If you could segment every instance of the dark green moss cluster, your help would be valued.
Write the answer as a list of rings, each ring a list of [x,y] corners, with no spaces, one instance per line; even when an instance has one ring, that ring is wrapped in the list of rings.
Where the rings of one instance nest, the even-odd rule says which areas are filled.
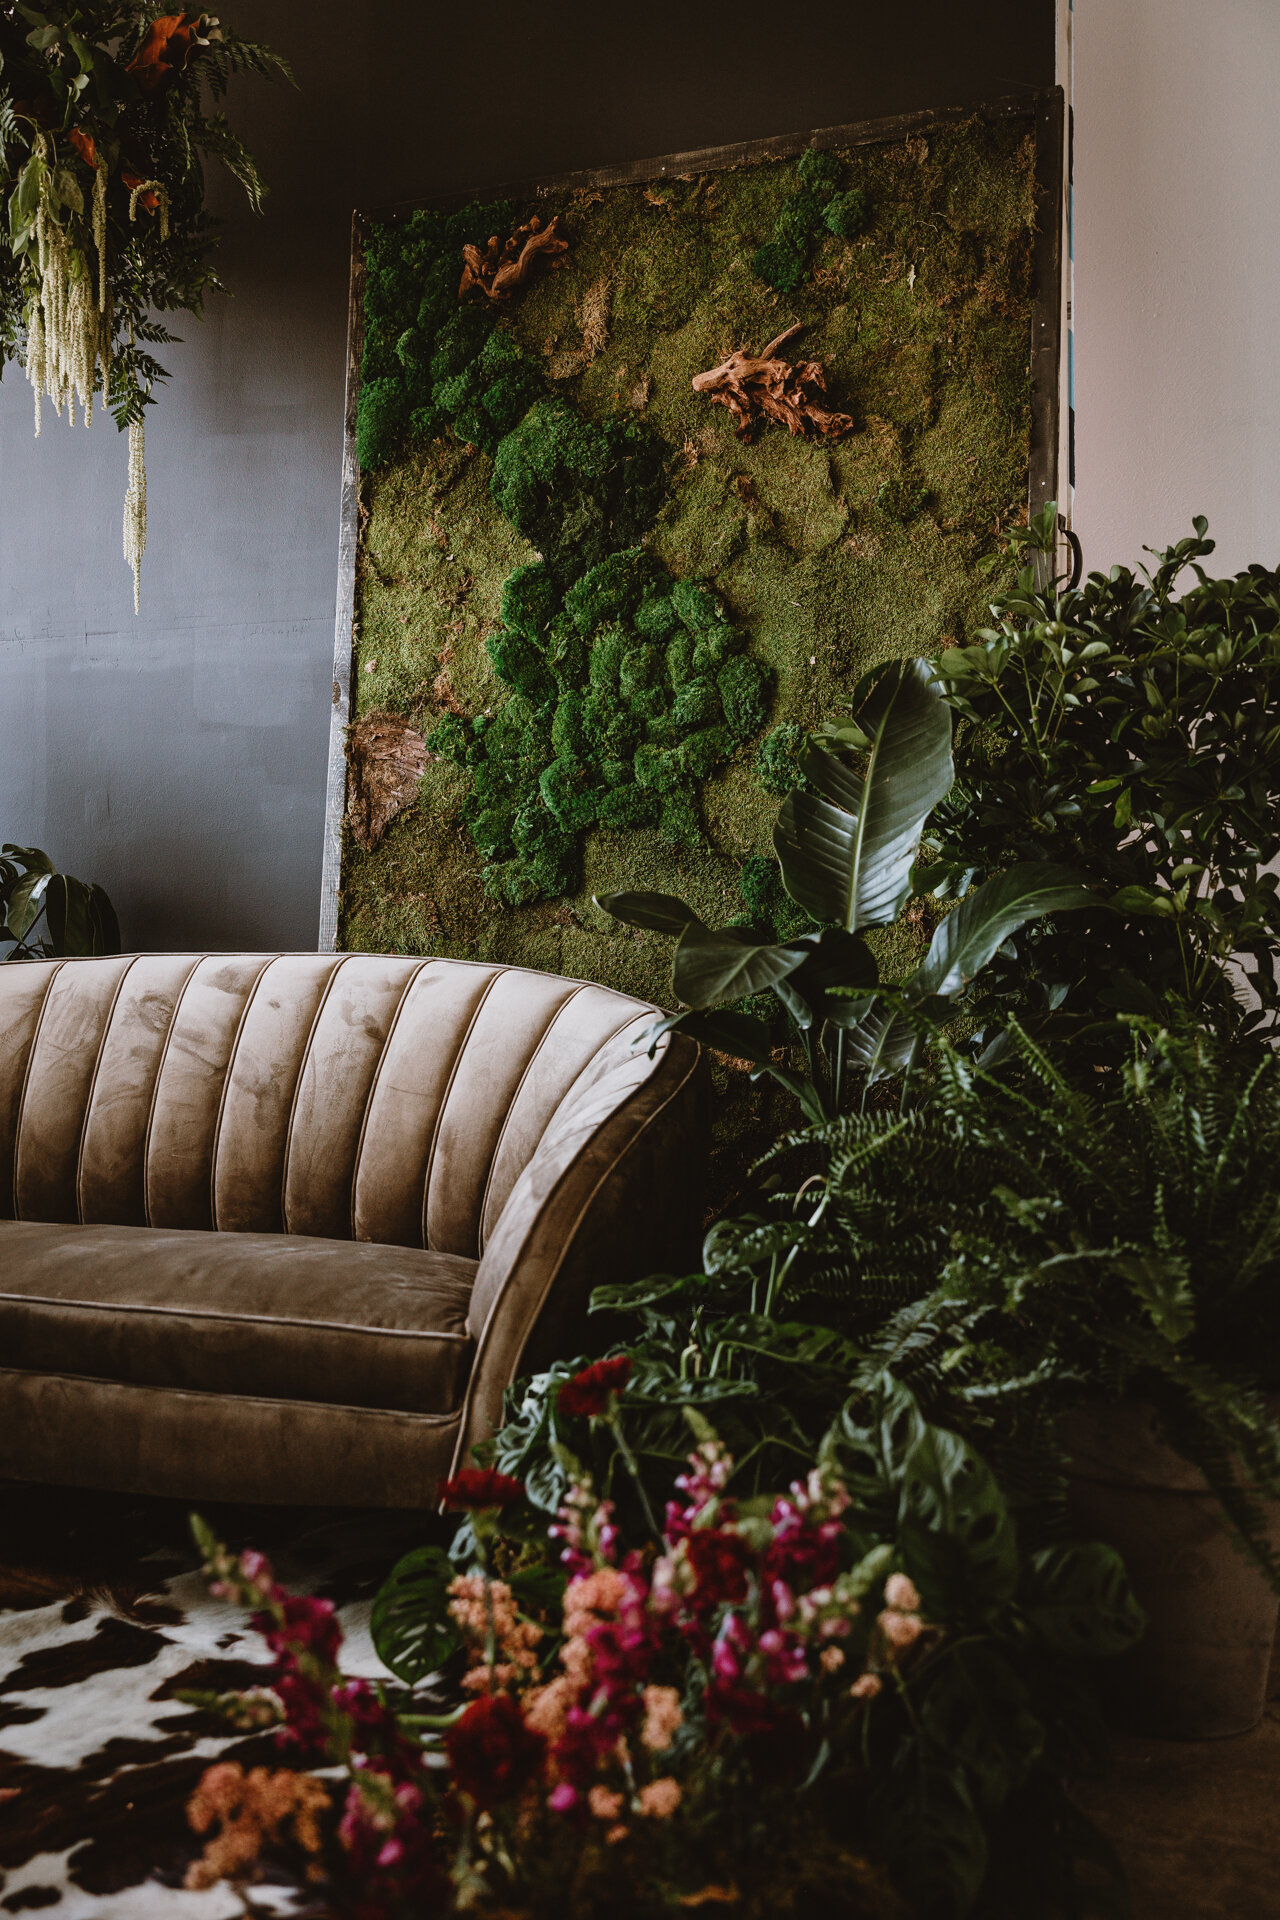
[[[807,783],[800,771],[799,756],[808,736],[803,728],[795,722],[783,722],[772,729],[761,744],[756,760],[756,769],[763,784],[770,792],[784,796],[799,787],[806,787]]]
[[[820,240],[829,232],[849,240],[864,230],[869,218],[868,200],[862,189],[843,189],[844,169],[834,155],[809,148],[801,157],[796,168],[800,185],[777,215],[771,238],[756,251],[751,262],[754,273],[780,292],[792,293],[807,279],[812,256]]]
[[[746,636],[734,628],[714,591],[691,581],[674,581],[650,554],[634,549],[606,556],[563,593],[553,568],[543,561],[516,570],[503,590],[501,630],[486,643],[494,668],[513,695],[497,712],[467,721],[448,715],[428,738],[428,747],[470,769],[473,784],[462,814],[486,863],[485,884],[492,895],[511,907],[577,890],[581,834],[595,825],[617,829],[654,827],[671,846],[691,845],[701,836],[696,803],[697,785],[764,725],[769,690],[764,670],[744,652]]]
[[[406,441],[424,442],[450,426],[466,441],[492,451],[546,388],[541,369],[496,322],[493,309],[482,303],[459,303],[458,291],[463,243],[511,230],[521,211],[509,202],[473,204],[449,216],[420,209],[404,224],[377,226],[370,232],[366,253],[366,327],[357,438],[360,467],[371,472],[384,465]]]
[[[653,523],[666,492],[662,452],[654,437],[632,422],[591,422],[558,396],[549,395],[530,407],[496,448],[491,486],[492,498],[511,523],[540,551],[555,576],[567,580],[599,564],[610,552],[633,545]]]

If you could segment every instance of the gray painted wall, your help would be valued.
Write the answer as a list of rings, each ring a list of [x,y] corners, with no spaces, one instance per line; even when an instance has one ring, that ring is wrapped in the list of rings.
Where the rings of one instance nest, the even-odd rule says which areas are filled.
[[[119,541],[128,447],[108,419],[74,432],[48,415],[39,444],[32,442],[30,390],[15,366],[0,384],[0,713],[0,838],[43,845],[63,867],[109,888],[130,947],[315,947],[317,926],[337,545],[350,209],[940,104],[964,104],[1053,83],[1052,0],[815,1],[797,13],[755,0],[529,7],[528,0],[475,0],[445,8],[425,0],[227,0],[236,26],[279,47],[295,64],[300,94],[242,80],[231,107],[273,187],[264,220],[254,221],[220,182],[217,205],[231,220],[220,266],[235,298],[212,302],[206,322],[181,324],[186,344],[162,354],[174,375],[148,425],[149,537],[139,619]]]

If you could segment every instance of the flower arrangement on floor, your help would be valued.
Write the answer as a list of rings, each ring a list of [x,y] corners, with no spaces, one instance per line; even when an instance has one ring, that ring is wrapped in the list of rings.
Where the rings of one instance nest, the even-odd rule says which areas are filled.
[[[35,6],[0,0],[0,186],[8,200],[8,222],[0,252],[0,363],[21,356],[34,392],[37,436],[44,397],[74,425],[77,402],[88,425],[99,393],[130,441],[123,549],[134,574],[135,612],[146,532],[144,419],[156,382],[168,376],[147,348],[175,339],[153,316],[155,311],[202,311],[205,294],[222,285],[209,262],[218,225],[205,211],[202,154],[223,160],[259,211],[264,189],[253,160],[219,106],[231,73],[290,77],[286,62],[256,42],[241,38],[210,13],[184,10],[163,14],[148,0],[91,0],[91,4]]]
[[[409,1554],[380,1599],[373,1624],[379,1650],[406,1684],[419,1685],[443,1662],[462,1699],[450,1712],[421,1712],[419,1700],[342,1677],[333,1604],[284,1594],[259,1554],[231,1555],[201,1533],[215,1590],[251,1606],[276,1660],[266,1688],[219,1703],[246,1727],[278,1719],[283,1743],[346,1772],[341,1811],[326,1847],[316,1836],[319,1785],[213,1767],[190,1805],[192,1826],[210,1836],[187,1884],[248,1873],[261,1846],[292,1854],[299,1874],[325,1878],[336,1906],[369,1920],[436,1907],[508,1915],[668,1914],[710,1903],[744,1915],[815,1911],[863,1917],[906,1914],[905,1900],[970,1905],[987,1871],[988,1837],[1011,1806],[1028,1821],[1088,1723],[1084,1657],[1129,1645],[1141,1626],[1117,1561],[1105,1548],[1057,1545],[1022,1554],[1010,1514],[978,1458],[955,1437],[928,1426],[900,1394],[835,1423],[806,1474],[781,1495],[737,1495],[735,1463],[711,1426],[694,1414],[695,1444],[657,1522],[634,1459],[626,1510],[602,1494],[591,1472],[563,1448],[564,1489],[553,1516],[518,1479],[493,1469],[465,1469],[444,1488],[445,1504],[468,1513],[449,1554],[435,1546]],[[631,1363],[619,1355],[558,1382],[561,1413],[591,1447],[607,1433],[629,1458],[622,1412]],[[1066,1886],[1073,1871],[1047,1839]]]

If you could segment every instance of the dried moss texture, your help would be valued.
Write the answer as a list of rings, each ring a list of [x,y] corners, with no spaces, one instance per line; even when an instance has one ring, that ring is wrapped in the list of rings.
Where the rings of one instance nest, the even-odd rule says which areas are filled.
[[[341,937],[349,948],[442,952],[532,964],[668,1001],[668,942],[610,922],[590,905],[593,891],[639,887],[680,893],[710,920],[788,911],[772,881],[769,836],[800,732],[835,712],[861,672],[883,658],[938,649],[984,617],[1005,527],[1025,514],[1028,452],[1033,150],[1028,121],[976,122],[827,158],[763,162],[729,172],[539,201],[571,244],[566,267],[537,276],[497,313],[457,307],[462,242],[513,230],[530,208],[477,209],[373,235],[361,448],[366,467],[358,597],[357,711],[399,710],[429,737],[432,754],[417,797],[371,854],[346,846]],[[793,320],[805,323],[795,351],[826,364],[831,405],[854,414],[857,430],[836,445],[807,444],[773,428],[743,446],[726,412],[692,393],[691,378],[742,346],[757,350]],[[628,585],[610,600],[611,567]]]

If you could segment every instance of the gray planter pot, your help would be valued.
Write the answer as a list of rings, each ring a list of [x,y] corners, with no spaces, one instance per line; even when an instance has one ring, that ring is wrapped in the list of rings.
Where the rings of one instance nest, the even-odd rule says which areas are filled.
[[[1069,1503],[1073,1522],[1081,1537],[1101,1539],[1120,1551],[1149,1624],[1141,1644],[1107,1665],[1103,1682],[1109,1715],[1118,1724],[1140,1733],[1176,1739],[1209,1739],[1244,1733],[1262,1719],[1280,1602],[1267,1581],[1233,1544],[1216,1499],[1197,1470],[1155,1436],[1152,1409],[1137,1402],[1098,1403],[1080,1407],[1066,1422],[1065,1436],[1071,1456]],[[1280,1502],[1266,1501],[1273,1543],[1280,1550]]]

